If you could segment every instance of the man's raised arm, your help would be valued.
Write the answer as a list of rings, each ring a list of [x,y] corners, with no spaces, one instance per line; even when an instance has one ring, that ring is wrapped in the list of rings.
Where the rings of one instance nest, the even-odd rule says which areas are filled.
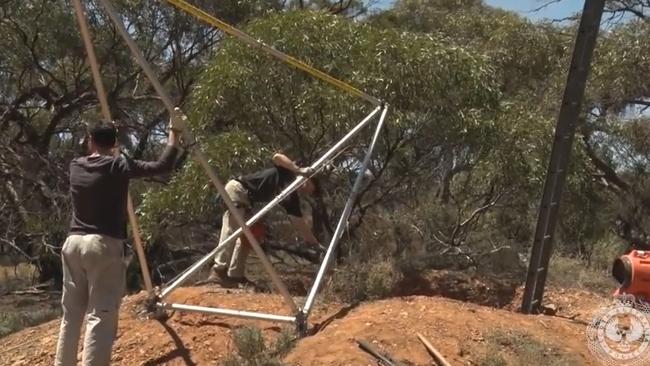
[[[282,167],[294,173],[295,174],[308,177],[314,174],[314,170],[309,167],[300,167],[292,160],[285,155],[280,153],[276,153],[272,158],[273,163],[278,166]]]
[[[137,178],[153,176],[162,174],[172,171],[179,149],[180,132],[170,127],[167,144],[157,161],[146,161],[124,158],[119,161],[119,170],[126,173],[129,178]]]

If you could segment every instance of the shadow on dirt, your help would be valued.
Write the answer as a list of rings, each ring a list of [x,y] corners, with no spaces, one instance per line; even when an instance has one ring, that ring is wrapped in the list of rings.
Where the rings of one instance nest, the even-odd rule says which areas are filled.
[[[354,309],[361,303],[356,301],[356,303],[350,304],[342,308],[332,315],[328,317],[322,321],[316,324],[309,330],[307,335],[310,336],[314,335],[323,330],[332,323],[337,320],[344,318]]]
[[[188,366],[195,366],[197,365],[191,358],[190,350],[186,348],[184,343],[175,330],[165,323],[161,321],[160,323],[169,335],[173,341],[176,347],[174,350],[162,356],[144,363],[145,366],[151,366],[167,364],[174,362],[174,364],[177,364],[175,360],[179,358],[182,360],[182,364]]]

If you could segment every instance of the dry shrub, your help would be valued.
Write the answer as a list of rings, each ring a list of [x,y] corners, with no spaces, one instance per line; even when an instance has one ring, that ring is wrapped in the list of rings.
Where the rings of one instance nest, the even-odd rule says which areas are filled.
[[[558,347],[543,342],[522,331],[514,331],[496,330],[489,333],[485,336],[486,342],[486,349],[477,364],[482,366],[533,365],[560,366],[575,366],[580,365],[579,361],[570,354],[562,352]]]
[[[236,348],[236,355],[225,361],[223,365],[230,366],[283,366],[281,359],[290,351],[294,344],[295,338],[291,332],[284,330],[278,337],[273,344],[267,344],[259,328],[252,327],[245,327],[235,331],[232,338]]]
[[[375,259],[371,261],[354,265],[346,265],[339,268],[335,274],[329,290],[333,292],[341,300],[352,303],[368,300],[374,300],[388,297],[393,294],[396,284],[402,279],[402,275],[391,259]]]

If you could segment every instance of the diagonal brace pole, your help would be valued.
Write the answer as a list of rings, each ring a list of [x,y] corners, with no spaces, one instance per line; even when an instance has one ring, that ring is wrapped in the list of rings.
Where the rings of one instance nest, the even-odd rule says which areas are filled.
[[[175,280],[161,291],[161,298],[164,299],[173,291],[189,279],[191,275],[197,271],[212,258],[223,250],[224,245],[237,238],[242,232],[241,228],[233,233],[210,252],[189,268]],[[377,107],[356,126],[320,158],[312,164],[311,168],[318,169],[343,147],[352,138],[362,129],[367,126],[377,113],[380,111],[381,107]],[[285,188],[275,199],[268,203],[245,223],[248,225],[252,225],[281,201],[298,188],[304,181],[305,177],[297,177],[295,181]]]
[[[343,234],[343,230],[347,227],[348,220],[362,185],[364,174],[370,162],[374,148],[379,138],[380,133],[383,127],[385,118],[387,113],[387,108],[384,107],[370,145],[363,160],[362,165],[357,175],[352,189],[331,240],[327,251],[319,269],[317,276],[309,293],[302,311],[304,322],[311,312],[316,295],[319,290],[338,243]]]
[[[103,116],[107,121],[112,121],[112,118],[106,94],[98,65],[97,59],[85,15],[85,10],[80,0],[73,0],[74,7],[90,65],[94,82],[101,108]],[[144,251],[137,218],[135,213],[132,199],[129,192],[127,195],[127,209],[128,219],[132,230],[132,234],[146,290],[150,298],[153,297],[153,287],[150,273]],[[118,150],[115,155],[119,154]]]
[[[288,290],[278,275],[255,237],[252,233],[242,217],[235,208],[223,186],[213,169],[209,164],[207,159],[200,149],[195,146],[192,150],[194,158],[203,168],[234,218],[263,264],[264,268],[269,275],[273,283],[285,300],[286,303],[294,313],[298,312],[296,305]],[[170,96],[160,83],[141,51],[129,35],[118,15],[109,0],[99,0],[116,26],[118,31],[127,44],[136,60],[145,73],[168,110],[171,117],[180,122],[182,117],[179,111],[175,109]],[[195,138],[188,126],[184,126],[183,131],[183,135],[190,145],[194,145]]]

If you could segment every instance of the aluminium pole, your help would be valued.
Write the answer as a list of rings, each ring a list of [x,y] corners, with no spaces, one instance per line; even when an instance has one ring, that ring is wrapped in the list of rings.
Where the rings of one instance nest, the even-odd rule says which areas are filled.
[[[263,320],[270,321],[290,323],[295,323],[296,317],[294,316],[286,316],[254,312],[208,307],[174,303],[158,303],[157,305],[165,309],[202,313],[225,316],[235,317],[247,319]]]
[[[384,107],[370,145],[363,160],[361,168],[356,178],[351,192],[345,205],[334,234],[332,238],[325,256],[319,269],[317,276],[309,293],[302,311],[303,317],[304,322],[309,315],[311,310],[317,293],[321,285],[326,271],[333,256],[333,254],[346,226],[354,204],[362,184],[365,172],[369,164],[374,149],[382,129],[388,108]]]

